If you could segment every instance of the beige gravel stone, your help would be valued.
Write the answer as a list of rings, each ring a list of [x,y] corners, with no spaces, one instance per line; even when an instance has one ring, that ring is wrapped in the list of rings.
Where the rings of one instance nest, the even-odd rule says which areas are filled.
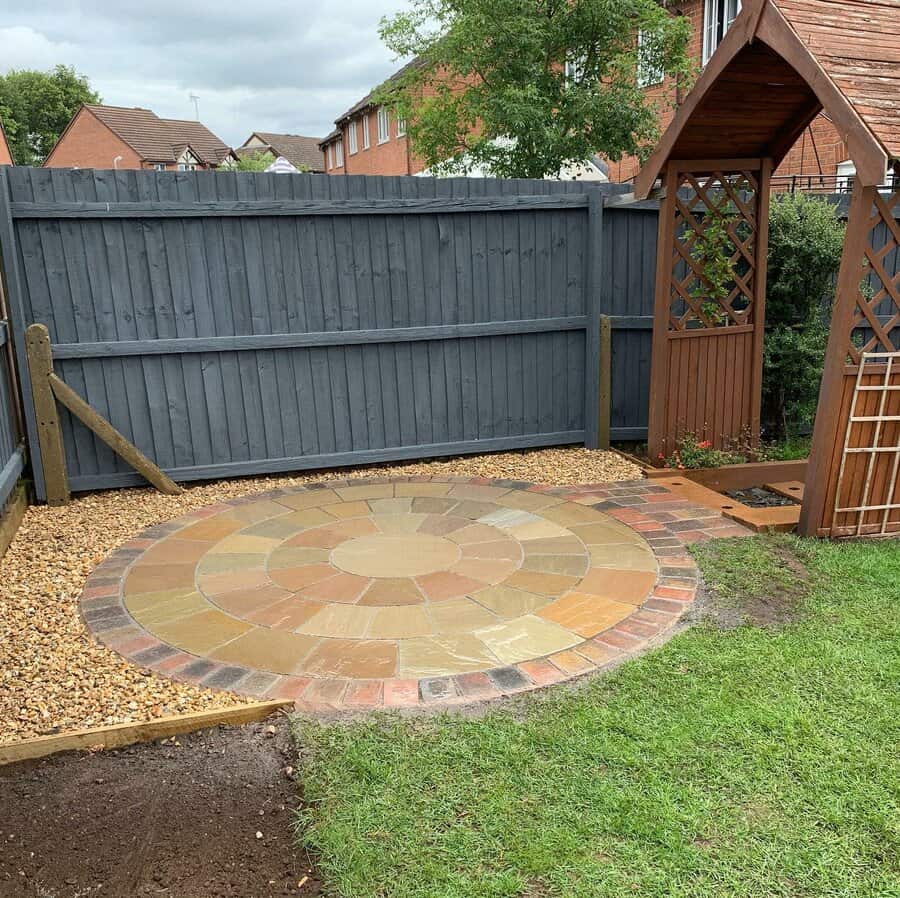
[[[65,508],[30,507],[15,540],[0,564],[0,743],[77,729],[147,720],[163,716],[239,704],[243,700],[233,695],[180,684],[138,668],[89,637],[80,619],[77,602],[88,574],[110,551],[145,528],[224,499],[333,477],[407,475],[495,477],[552,484],[603,483],[640,478],[640,469],[617,454],[575,447],[461,457],[446,460],[305,473],[296,476],[225,480],[190,486],[179,496],[164,496],[151,489],[130,489],[82,495]],[[222,519],[196,524],[188,538],[213,541],[246,526],[245,520],[226,524],[222,533]],[[314,495],[299,496],[286,507],[300,509],[322,507],[339,500],[333,492],[324,490]],[[411,486],[407,495],[427,497],[448,492],[443,484],[439,490]]]

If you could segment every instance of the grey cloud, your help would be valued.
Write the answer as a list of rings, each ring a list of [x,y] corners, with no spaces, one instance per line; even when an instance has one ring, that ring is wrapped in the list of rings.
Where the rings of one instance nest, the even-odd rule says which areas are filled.
[[[107,103],[149,107],[162,116],[191,117],[194,111],[187,94],[199,94],[201,119],[228,143],[239,143],[253,130],[287,131],[322,136],[331,129],[333,119],[399,66],[377,37],[378,20],[402,6],[402,0],[349,0],[335,5],[285,0],[182,3],[174,0],[131,0],[15,3],[0,0],[0,70],[28,67],[45,68],[57,62],[71,64],[88,77]]]

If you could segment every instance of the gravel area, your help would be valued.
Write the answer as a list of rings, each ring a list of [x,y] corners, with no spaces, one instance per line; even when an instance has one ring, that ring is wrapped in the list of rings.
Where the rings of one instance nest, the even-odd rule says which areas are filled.
[[[0,744],[76,729],[131,722],[243,703],[240,697],[181,684],[141,670],[90,639],[81,622],[76,604],[88,574],[111,550],[148,527],[224,499],[334,477],[423,474],[497,477],[555,484],[612,482],[640,478],[641,471],[616,453],[570,448],[459,457],[450,460],[317,471],[295,476],[221,480],[188,486],[182,495],[169,498],[151,489],[128,489],[85,494],[63,508],[30,507],[14,541],[0,565]]]

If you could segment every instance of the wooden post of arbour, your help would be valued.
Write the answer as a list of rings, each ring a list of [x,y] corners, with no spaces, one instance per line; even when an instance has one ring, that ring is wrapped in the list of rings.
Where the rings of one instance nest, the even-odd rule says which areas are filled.
[[[840,462],[839,447],[842,447],[849,420],[841,417],[843,395],[848,372],[854,369],[846,364],[852,337],[854,317],[864,271],[866,246],[871,225],[870,217],[877,188],[863,185],[856,179],[851,196],[840,267],[836,287],[822,377],[798,529],[802,536],[816,536],[827,522],[830,527],[836,477]]]
[[[25,341],[41,459],[44,473],[47,501],[50,506],[60,506],[69,503],[70,497],[63,442],[56,403],[50,381],[53,370],[52,352],[48,328],[42,324],[32,324],[26,329]]]

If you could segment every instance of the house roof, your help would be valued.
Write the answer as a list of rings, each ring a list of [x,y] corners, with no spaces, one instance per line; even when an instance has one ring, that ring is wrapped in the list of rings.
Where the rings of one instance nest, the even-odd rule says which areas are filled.
[[[187,145],[203,164],[220,165],[231,153],[230,147],[198,121],[160,118],[149,109],[85,104],[86,108],[135,151],[143,160],[151,162],[174,162]]]
[[[808,124],[824,109],[847,145],[861,183],[870,186],[882,182],[888,160],[900,158],[900,108],[895,100],[900,88],[900,47],[890,39],[897,12],[897,0],[748,0],[635,181],[635,195],[645,198],[668,160],[708,160],[711,155],[735,159],[772,158],[776,167]]]
[[[281,156],[285,158],[298,168],[302,166],[314,172],[324,171],[324,161],[318,138],[291,134],[279,134],[257,131],[250,136],[243,146],[235,150],[238,155],[258,152],[266,148],[258,146],[246,146],[254,136],[270,148],[275,156]]]
[[[339,126],[344,122],[348,120],[358,113],[373,105],[373,96],[380,87],[395,81],[411,69],[422,65],[423,61],[420,57],[416,57],[404,65],[378,86],[371,91],[359,101],[351,107],[335,120],[335,124]]]

